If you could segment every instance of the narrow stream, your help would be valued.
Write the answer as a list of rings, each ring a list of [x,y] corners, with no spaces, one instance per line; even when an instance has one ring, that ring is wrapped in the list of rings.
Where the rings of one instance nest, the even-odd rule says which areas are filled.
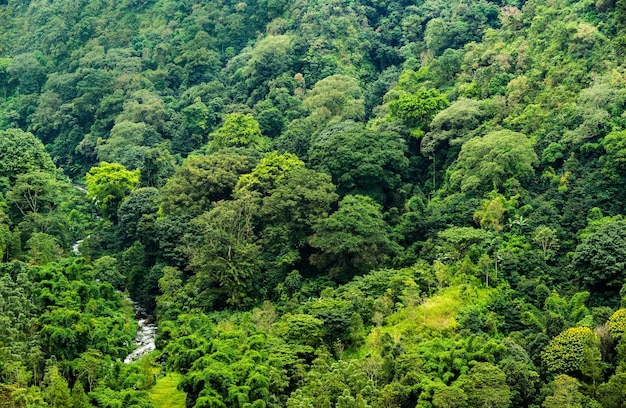
[[[131,302],[134,308],[138,325],[138,330],[134,341],[133,343],[138,347],[134,350],[124,359],[124,363],[129,364],[139,359],[152,351],[156,349],[155,342],[157,327],[155,324],[151,323],[150,316],[148,316],[143,308],[128,298],[128,301]],[[72,247],[72,252],[76,255],[80,255],[80,244],[85,240],[81,239],[76,241]],[[84,186],[77,184],[72,184],[75,188],[84,193],[88,193]],[[90,238],[88,235],[85,239]]]
[[[80,184],[74,183],[72,183],[72,187],[73,186],[78,190],[85,194],[89,193],[85,186]]]
[[[139,326],[134,342],[138,347],[134,350],[124,359],[124,363],[131,363],[135,361],[154,350],[155,350],[155,339],[157,330],[157,326],[149,321],[150,320],[143,309],[131,300],[136,312],[138,319],[137,321]]]
[[[80,249],[79,248],[80,244],[85,240],[81,239],[77,241],[76,241],[72,247],[72,250],[73,254],[78,256],[81,255]]]

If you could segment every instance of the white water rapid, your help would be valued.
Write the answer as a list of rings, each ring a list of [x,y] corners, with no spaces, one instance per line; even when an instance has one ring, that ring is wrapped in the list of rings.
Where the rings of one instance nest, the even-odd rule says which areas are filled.
[[[135,309],[138,319],[137,321],[139,326],[134,342],[134,344],[138,347],[130,353],[124,360],[124,363],[131,363],[135,361],[154,350],[155,350],[155,339],[157,330],[157,326],[149,321],[150,320],[143,309],[135,303],[131,301]]]

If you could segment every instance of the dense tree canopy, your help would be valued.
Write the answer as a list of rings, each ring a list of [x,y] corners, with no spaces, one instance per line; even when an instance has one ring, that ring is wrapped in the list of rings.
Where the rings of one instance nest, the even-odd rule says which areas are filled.
[[[626,381],[626,317],[624,191],[626,108],[624,4],[607,0],[584,2],[529,0],[523,2],[467,1],[280,0],[179,2],[166,0],[105,2],[11,1],[0,3],[0,406],[89,408],[214,407],[256,408],[623,407]],[[156,329],[155,350],[130,363],[124,362],[135,345],[136,322]]]
[[[164,212],[168,214],[182,212],[192,215],[198,215],[209,209],[212,202],[229,199],[241,175],[249,172],[253,168],[254,160],[249,157],[236,154],[218,154],[208,155],[198,155],[189,157],[167,182],[163,189],[164,194],[162,206]]]
[[[222,149],[238,147],[245,148],[251,148],[260,151],[265,151],[269,142],[266,139],[261,133],[258,122],[252,116],[239,113],[234,113],[225,116],[223,125],[214,132],[210,134],[208,148],[209,152],[216,152]]]
[[[24,132],[18,129],[9,129],[0,132],[0,177],[14,181],[17,176],[23,174],[34,171],[54,172],[54,166],[50,157],[45,151],[43,145],[32,133]]]
[[[624,246],[626,243],[626,238],[624,235],[626,223],[623,221],[613,221],[602,225],[593,233],[585,239],[576,248],[574,255],[573,262],[577,271],[580,271],[580,278],[587,285],[616,289],[620,288],[623,283],[622,266],[626,260],[624,257],[626,254]]]
[[[490,133],[484,136],[471,139],[463,145],[455,166],[450,175],[450,181],[453,186],[458,186],[463,191],[485,191],[491,189],[499,189],[503,187],[505,182],[509,182],[513,179],[517,179],[527,177],[533,174],[533,165],[537,160],[537,156],[533,149],[531,140],[525,135],[507,130],[503,130]]]
[[[332,176],[340,194],[361,194],[370,196],[380,203],[391,204],[397,201],[397,195],[402,188],[404,178],[409,162],[405,155],[407,149],[405,142],[398,133],[391,131],[378,132],[367,129],[362,126],[348,122],[328,129],[313,143],[309,152],[310,164],[317,170],[326,172]]]
[[[381,207],[370,198],[366,196],[357,195],[353,196],[347,195],[339,204],[339,209],[327,218],[319,220],[314,227],[314,234],[310,239],[310,244],[315,248],[319,249],[321,253],[313,255],[312,262],[320,266],[328,268],[331,276],[341,277],[341,279],[370,270],[379,265],[383,259],[390,251],[392,246],[387,234],[381,211]]]

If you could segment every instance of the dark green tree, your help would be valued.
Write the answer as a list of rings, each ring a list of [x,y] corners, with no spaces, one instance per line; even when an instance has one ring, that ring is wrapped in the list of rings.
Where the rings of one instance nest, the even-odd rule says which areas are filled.
[[[155,188],[149,187],[147,188],[140,188],[133,190],[120,206],[117,214],[120,243],[120,248],[125,248],[131,245],[135,240],[139,239],[143,242],[146,241],[139,233],[139,224],[143,217],[155,216],[159,208],[160,200],[160,192]]]
[[[331,210],[331,206],[337,201],[338,196],[335,192],[335,188],[328,175],[300,167],[296,167],[285,174],[281,179],[277,181],[274,187],[262,201],[261,214],[263,222],[260,237],[264,249],[273,255],[271,262],[276,271],[281,274],[281,278],[293,268],[301,264],[310,249],[307,244],[307,238],[313,234],[313,226],[319,221],[327,217]]]
[[[626,221],[611,221],[602,225],[594,232],[583,240],[576,248],[572,261],[572,266],[577,276],[582,283],[591,288],[607,288],[616,292],[620,289],[624,278],[622,265],[626,262]]]
[[[250,52],[250,58],[243,70],[243,75],[246,80],[246,84],[250,90],[254,90],[267,81],[277,77],[284,73],[289,71],[293,62],[291,46],[291,37],[284,35],[274,36],[270,35],[258,42]]]
[[[219,153],[211,155],[198,155],[189,157],[167,182],[162,191],[163,197],[162,208],[165,214],[175,214],[198,215],[205,211],[209,210],[211,204],[218,201],[230,199],[233,191],[241,175],[250,172],[254,166],[254,161],[249,157],[236,154]]]
[[[209,211],[192,220],[196,236],[189,236],[189,247],[190,265],[195,272],[195,283],[201,295],[195,300],[198,304],[205,307],[218,306],[226,304],[237,306],[242,306],[248,303],[261,267],[260,255],[261,249],[257,242],[253,227],[253,218],[258,211],[258,207],[250,197],[242,197],[232,201],[220,201]]]
[[[393,246],[388,236],[387,229],[381,213],[381,206],[369,197],[358,195],[354,196],[348,195],[340,201],[338,210],[327,218],[321,219],[313,226],[314,233],[309,240],[310,245],[320,251],[311,256],[311,262],[320,268],[328,270],[330,276],[341,281],[348,279],[355,275],[362,274],[381,265],[387,256],[391,254]]]
[[[329,128],[322,133],[312,145],[309,151],[310,165],[316,170],[325,172],[331,175],[340,195],[355,194],[368,195],[380,203],[389,206],[399,202],[401,198],[403,183],[403,177],[408,169],[409,161],[405,155],[407,151],[406,143],[399,134],[392,131],[377,132],[356,124],[345,123],[339,129]]]
[[[453,387],[446,386],[437,389],[433,394],[433,406],[436,408],[467,408],[467,397],[463,389],[458,387]]]
[[[521,180],[534,174],[533,166],[538,160],[537,156],[533,149],[532,141],[525,135],[507,130],[502,130],[489,133],[483,137],[473,138],[463,145],[455,166],[450,173],[450,184],[465,192],[483,192],[495,189],[501,189],[506,181],[513,179]]]
[[[56,181],[53,174],[39,171],[35,171],[18,175],[12,187],[6,194],[7,203],[18,209],[21,214],[25,216],[29,213],[47,213],[53,210],[60,201],[59,192],[61,188],[60,184]]]

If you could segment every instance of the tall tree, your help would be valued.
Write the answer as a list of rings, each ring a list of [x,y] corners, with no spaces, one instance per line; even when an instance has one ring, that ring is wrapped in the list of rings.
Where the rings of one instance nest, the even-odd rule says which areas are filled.
[[[209,142],[207,148],[208,152],[213,153],[226,148],[250,148],[261,152],[267,150],[269,142],[262,134],[258,123],[251,114],[233,113],[225,116],[222,126],[209,135]]]
[[[47,378],[47,386],[44,390],[43,395],[45,401],[52,406],[58,408],[72,408],[72,405],[69,386],[65,378],[61,374],[57,366],[53,366],[49,370],[46,376]]]
[[[400,135],[392,131],[378,132],[368,129],[363,126],[348,122],[340,124],[337,128],[331,127],[325,130],[312,145],[309,151],[310,164],[312,168],[330,174],[341,195],[352,194],[368,195],[380,203],[390,206],[400,202],[403,178],[409,165],[409,160],[405,155],[407,151],[406,143]]]
[[[473,138],[463,145],[457,161],[450,174],[450,184],[465,192],[477,192],[481,193],[493,189],[501,189],[506,181],[512,179],[521,179],[531,176],[534,171],[533,165],[537,162],[538,158],[533,148],[531,139],[520,133],[504,130],[489,133],[483,137]]]
[[[43,144],[31,133],[23,131],[19,129],[0,130],[0,177],[4,177],[13,181],[20,174],[24,174],[33,171],[54,172],[55,167],[49,155],[45,152]]]
[[[88,197],[93,199],[103,215],[112,221],[117,222],[117,212],[122,202],[139,183],[139,170],[129,171],[122,164],[102,162],[99,166],[92,167],[86,176],[86,186],[88,190]]]
[[[432,119],[438,113],[449,106],[448,99],[437,90],[420,88],[416,93],[403,92],[399,95],[398,99],[391,102],[389,106],[391,115],[394,118],[400,119],[408,128],[412,129],[414,136],[419,137],[423,135],[428,129]]]
[[[313,226],[314,233],[309,240],[310,245],[320,251],[311,256],[311,262],[321,268],[328,268],[330,276],[343,282],[355,275],[364,273],[381,265],[387,255],[391,253],[393,246],[388,236],[387,228],[381,214],[381,206],[369,197],[360,195],[348,195],[341,200],[338,210],[327,218],[321,219]]]
[[[590,287],[599,287],[611,289],[615,292],[620,289],[624,278],[623,266],[626,261],[626,221],[612,221],[603,224],[594,232],[583,240],[576,248],[572,262],[572,267],[582,283]]]
[[[189,157],[167,182],[163,189],[163,197],[162,208],[165,214],[176,214],[199,215],[203,212],[209,210],[211,203],[232,198],[232,193],[241,176],[251,171],[254,166],[254,161],[249,157],[236,154],[217,153],[210,155],[196,155]]]
[[[304,104],[311,112],[310,119],[319,132],[327,125],[346,120],[359,120],[363,119],[365,115],[364,102],[362,96],[362,91],[358,83],[354,78],[344,75],[336,74],[318,81],[307,95]]]
[[[192,269],[196,271],[195,282],[201,294],[195,302],[205,307],[230,305],[242,306],[250,302],[250,295],[254,288],[254,281],[261,268],[260,254],[262,249],[257,243],[253,228],[253,218],[259,210],[252,197],[242,197],[233,201],[220,201],[212,209],[193,220],[192,224],[196,233],[188,238],[188,242]]]
[[[511,402],[511,395],[509,387],[506,383],[506,376],[502,370],[495,366],[489,363],[477,363],[463,378],[459,379],[461,385],[467,396],[468,405],[474,407],[506,408],[510,406]]]

